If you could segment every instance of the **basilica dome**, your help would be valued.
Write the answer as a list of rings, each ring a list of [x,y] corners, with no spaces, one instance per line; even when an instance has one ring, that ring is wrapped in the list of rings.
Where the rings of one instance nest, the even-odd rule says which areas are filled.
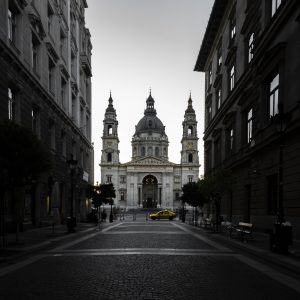
[[[140,120],[136,126],[136,130],[135,133],[136,135],[141,133],[154,132],[162,134],[165,134],[165,127],[161,121],[156,115],[156,111],[154,108],[154,99],[152,98],[151,91],[150,94],[146,102],[147,106],[144,112],[144,117]]]

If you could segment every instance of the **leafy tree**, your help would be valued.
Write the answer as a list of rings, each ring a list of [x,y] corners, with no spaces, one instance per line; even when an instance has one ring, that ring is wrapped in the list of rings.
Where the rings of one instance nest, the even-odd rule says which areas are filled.
[[[233,177],[230,170],[223,169],[219,169],[213,173],[205,176],[204,178],[203,185],[203,190],[207,198],[211,198],[210,199],[213,203],[215,207],[216,215],[216,217],[217,231],[218,229],[220,218],[220,214],[221,202],[222,198],[231,188],[233,180]]]
[[[115,198],[116,196],[114,185],[111,183],[107,184],[101,184],[100,187],[100,191],[101,199],[103,203],[107,203],[113,199],[111,198]]]
[[[199,182],[190,182],[186,184],[182,187],[182,191],[183,193],[180,199],[184,202],[182,203],[187,203],[193,207],[194,209],[194,220],[196,220],[196,207],[201,207],[207,202],[207,198],[206,198],[204,193],[202,180],[197,181]]]
[[[7,120],[0,123],[0,205],[0,209],[3,214],[4,208],[4,197],[5,193],[9,193],[10,195],[11,206],[13,207],[17,225],[17,235],[18,233],[20,218],[18,195],[17,190],[25,184],[30,182],[42,173],[51,169],[51,155],[43,146],[39,139],[29,130],[16,124],[17,123]],[[2,232],[4,229],[4,216],[1,214],[0,218],[1,230]]]

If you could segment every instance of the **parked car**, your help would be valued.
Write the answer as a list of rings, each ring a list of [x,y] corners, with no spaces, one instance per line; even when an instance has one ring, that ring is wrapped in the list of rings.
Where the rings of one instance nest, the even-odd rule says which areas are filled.
[[[172,220],[176,217],[176,213],[169,210],[161,210],[161,211],[154,213],[150,213],[150,215],[149,215],[152,220],[167,219]]]

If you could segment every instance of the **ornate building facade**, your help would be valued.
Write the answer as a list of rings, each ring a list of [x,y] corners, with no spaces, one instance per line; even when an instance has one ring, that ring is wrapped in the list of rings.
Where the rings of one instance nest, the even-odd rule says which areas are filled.
[[[231,193],[224,195],[221,205],[221,214],[227,219],[235,222],[242,221],[254,223],[257,230],[271,230],[275,221],[284,219],[291,222],[296,236],[300,237],[300,134],[300,104],[299,100],[300,88],[299,81],[300,61],[299,57],[300,49],[300,2],[296,0],[283,1],[259,0],[216,0],[213,7],[195,67],[195,71],[206,72],[205,105],[206,109],[204,138],[205,144],[205,175],[221,168],[231,170],[234,180]]]
[[[146,107],[144,115],[135,127],[135,132],[132,138],[132,156],[131,161],[121,164],[119,160],[119,148],[118,125],[116,111],[113,105],[113,98],[110,96],[103,123],[102,149],[101,164],[101,183],[113,183],[116,190],[116,197],[115,204],[126,209],[135,208],[169,208],[174,209],[180,206],[181,187],[188,182],[197,181],[199,174],[198,139],[197,132],[197,124],[196,115],[192,105],[191,96],[188,101],[188,106],[184,115],[183,126],[181,158],[180,164],[176,164],[169,161],[168,156],[169,141],[165,131],[165,127],[158,117],[154,104],[155,102],[150,91],[150,95],[146,101]]]
[[[85,11],[87,4],[85,0],[2,0],[0,6],[0,121],[8,119],[31,130],[49,150],[53,164],[52,170],[23,187],[20,202],[20,212],[23,222],[37,226],[45,225],[52,222],[54,217],[58,223],[62,221],[70,214],[71,174],[68,162],[72,156],[77,162],[74,181],[73,200],[74,214],[78,217],[84,219],[89,208],[85,198],[85,191],[87,183],[93,183],[93,147],[91,140],[91,53],[92,46],[89,31],[85,26]],[[1,217],[2,223],[12,223],[14,213],[12,205],[7,194],[5,207],[5,211],[1,210]]]

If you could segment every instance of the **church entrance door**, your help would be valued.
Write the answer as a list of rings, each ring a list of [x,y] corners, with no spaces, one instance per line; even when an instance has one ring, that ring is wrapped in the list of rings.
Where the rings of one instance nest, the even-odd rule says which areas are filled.
[[[152,175],[147,175],[143,180],[143,208],[156,208],[157,206],[157,199],[158,183],[156,177]]]

